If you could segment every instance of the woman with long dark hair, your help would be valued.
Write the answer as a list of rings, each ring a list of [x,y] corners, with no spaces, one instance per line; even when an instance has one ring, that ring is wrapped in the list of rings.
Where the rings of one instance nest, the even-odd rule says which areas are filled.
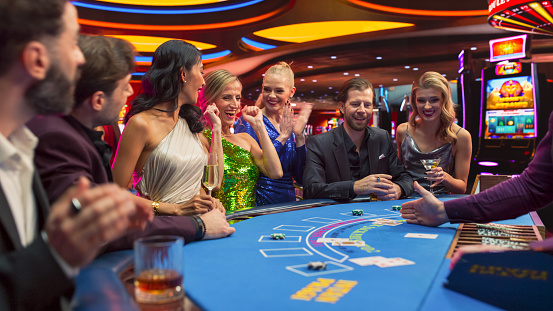
[[[114,183],[126,188],[133,177],[134,185],[140,195],[153,201],[152,206],[157,213],[168,215],[193,215],[206,212],[214,208],[224,210],[219,201],[206,194],[201,185],[201,179],[208,152],[219,153],[221,172],[223,164],[221,137],[221,125],[216,107],[212,105],[206,109],[205,116],[214,124],[213,137],[210,144],[202,133],[201,110],[195,105],[199,92],[204,84],[201,54],[192,44],[179,40],[171,40],[160,45],[154,54],[151,67],[142,80],[142,92],[132,102],[125,129],[121,137],[113,168]]]

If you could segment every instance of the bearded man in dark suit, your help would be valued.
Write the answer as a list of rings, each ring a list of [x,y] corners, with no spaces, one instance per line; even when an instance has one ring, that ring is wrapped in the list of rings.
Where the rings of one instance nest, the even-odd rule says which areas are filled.
[[[327,198],[339,200],[348,200],[360,195],[374,194],[379,200],[394,200],[410,195],[413,191],[413,181],[398,158],[394,143],[392,143],[389,133],[381,129],[368,127],[374,106],[374,88],[368,80],[360,78],[352,78],[343,84],[338,94],[339,108],[345,122],[340,126],[328,132],[311,137],[308,141],[307,146],[306,167],[303,175],[304,193],[304,198]]]

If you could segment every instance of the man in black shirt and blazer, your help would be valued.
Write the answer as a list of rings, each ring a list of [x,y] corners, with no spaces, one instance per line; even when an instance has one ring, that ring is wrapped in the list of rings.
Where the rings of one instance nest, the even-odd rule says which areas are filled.
[[[328,132],[311,137],[308,141],[306,167],[304,173],[304,199],[321,198],[327,198],[339,200],[348,200],[360,195],[374,194],[379,200],[395,200],[410,195],[413,191],[413,181],[398,158],[395,146],[392,142],[389,133],[381,129],[368,127],[369,120],[372,116],[374,97],[374,89],[371,83],[365,79],[359,78],[353,78],[343,84],[338,95],[339,108],[344,119],[344,124]]]

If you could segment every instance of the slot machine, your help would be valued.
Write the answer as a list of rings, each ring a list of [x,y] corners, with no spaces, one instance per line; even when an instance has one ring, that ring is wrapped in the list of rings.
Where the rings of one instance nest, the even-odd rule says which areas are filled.
[[[527,35],[498,39],[490,41],[490,62],[499,62],[493,66],[483,69],[481,73],[481,94],[480,119],[478,133],[478,149],[474,158],[478,173],[506,174],[508,175],[521,173],[533,157],[537,143],[540,106],[539,80],[536,63],[523,63],[517,60],[526,57],[526,45]]]

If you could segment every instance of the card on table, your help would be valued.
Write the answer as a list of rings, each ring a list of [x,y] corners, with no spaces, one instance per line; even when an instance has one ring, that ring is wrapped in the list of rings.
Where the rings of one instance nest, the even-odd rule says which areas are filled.
[[[375,263],[375,265],[381,268],[394,267],[398,266],[411,265],[415,264],[415,262],[405,259],[398,257],[394,258],[387,258],[386,260],[380,261]]]
[[[413,233],[408,233],[403,237],[410,238],[415,238],[432,239],[436,239],[438,236],[438,234],[431,234]]]
[[[380,256],[373,256],[369,257],[365,257],[349,259],[349,261],[350,261],[358,265],[363,266],[373,265],[377,262],[385,260],[387,258]]]
[[[332,246],[365,246],[365,242],[363,241],[351,241],[347,240],[349,241],[336,241],[332,242]]]
[[[318,238],[317,241],[317,243],[330,243],[334,242],[349,241],[349,239],[347,238]]]

